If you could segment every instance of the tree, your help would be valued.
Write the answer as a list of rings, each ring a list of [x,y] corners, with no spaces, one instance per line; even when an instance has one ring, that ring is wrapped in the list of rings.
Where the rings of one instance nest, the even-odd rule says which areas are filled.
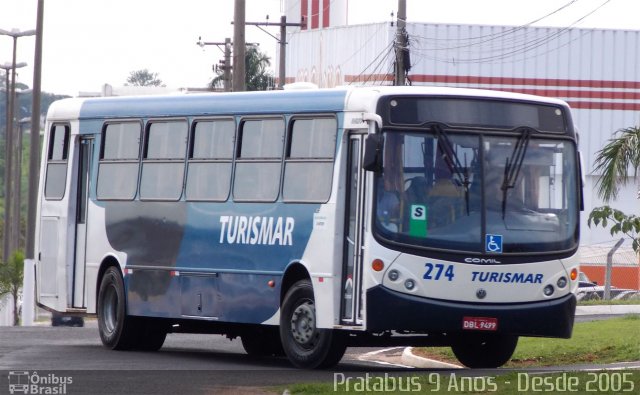
[[[614,136],[596,155],[594,171],[602,173],[596,184],[598,188],[597,193],[606,203],[616,198],[620,187],[626,185],[629,179],[636,179],[640,168],[640,127],[629,127],[615,131]],[[588,219],[588,226],[592,223],[596,226],[606,227],[612,222],[610,232],[612,236],[618,233],[622,233],[631,239],[634,251],[640,252],[640,216],[626,214],[621,211],[606,205],[592,209]],[[629,168],[633,169],[633,177],[630,176]],[[640,200],[640,189],[637,196]]]
[[[21,251],[15,251],[10,258],[9,262],[0,265],[0,298],[7,294],[11,294],[13,298],[14,327],[19,324],[20,314],[18,307],[18,298],[20,289],[23,283],[24,258],[24,253]]]
[[[246,76],[245,78],[247,91],[254,91],[267,90],[273,88],[274,77],[272,72],[267,68],[271,66],[270,59],[265,53],[259,51],[257,47],[251,46],[247,48],[245,55],[245,66]],[[211,88],[221,88],[224,80],[224,70],[216,70],[216,75],[210,83]]]
[[[164,87],[162,80],[158,78],[158,73],[153,73],[146,69],[131,71],[125,85],[126,86],[147,86]]]

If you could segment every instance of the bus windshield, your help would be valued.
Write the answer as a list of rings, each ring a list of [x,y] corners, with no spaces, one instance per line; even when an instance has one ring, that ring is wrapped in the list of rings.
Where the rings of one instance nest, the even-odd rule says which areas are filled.
[[[412,247],[489,254],[565,251],[576,247],[578,234],[578,213],[575,146],[571,140],[549,138],[528,127],[514,129],[512,134],[476,133],[462,129],[453,130],[436,125],[419,130],[404,131],[390,130],[384,132],[383,172],[376,174],[374,228],[378,237],[387,241]]]

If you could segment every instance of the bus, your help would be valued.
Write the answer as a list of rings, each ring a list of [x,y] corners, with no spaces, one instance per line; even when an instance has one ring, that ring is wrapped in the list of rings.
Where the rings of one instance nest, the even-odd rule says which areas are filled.
[[[450,346],[461,363],[472,368],[499,367],[510,359],[520,336],[571,338],[578,282],[579,215],[582,208],[581,178],[576,133],[568,104],[556,99],[495,91],[429,87],[350,87],[340,88],[156,96],[64,99],[53,104],[48,112],[40,180],[36,255],[38,304],[44,308],[72,315],[97,315],[101,343],[114,350],[160,350],[168,333],[212,333],[240,339],[248,355],[286,356],[295,367],[326,368],[338,364],[348,346]]]

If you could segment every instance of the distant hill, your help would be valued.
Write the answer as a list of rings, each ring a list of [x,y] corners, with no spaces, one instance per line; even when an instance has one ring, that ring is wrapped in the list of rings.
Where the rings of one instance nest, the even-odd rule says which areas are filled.
[[[19,120],[27,117],[31,117],[32,93],[30,92],[25,94],[18,94],[18,105],[16,109],[16,118]],[[3,141],[4,139],[4,133],[6,126],[6,113],[7,109],[6,94],[4,90],[4,83],[0,83],[0,87],[2,90],[0,92],[0,129]],[[44,92],[42,92],[41,99],[41,116],[44,120],[50,104],[57,100],[70,97],[66,95],[60,95]],[[28,86],[18,83],[17,86],[18,90],[24,90],[29,88]],[[41,128],[45,125],[41,124]]]

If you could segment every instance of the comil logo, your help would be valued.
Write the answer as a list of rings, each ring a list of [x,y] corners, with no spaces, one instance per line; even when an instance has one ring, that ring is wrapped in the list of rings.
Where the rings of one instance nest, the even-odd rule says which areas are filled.
[[[9,393],[14,394],[18,393],[25,394],[43,394],[56,395],[67,394],[68,386],[74,382],[71,376],[59,376],[53,373],[43,374],[38,374],[38,372],[20,371],[10,371],[8,375]]]

